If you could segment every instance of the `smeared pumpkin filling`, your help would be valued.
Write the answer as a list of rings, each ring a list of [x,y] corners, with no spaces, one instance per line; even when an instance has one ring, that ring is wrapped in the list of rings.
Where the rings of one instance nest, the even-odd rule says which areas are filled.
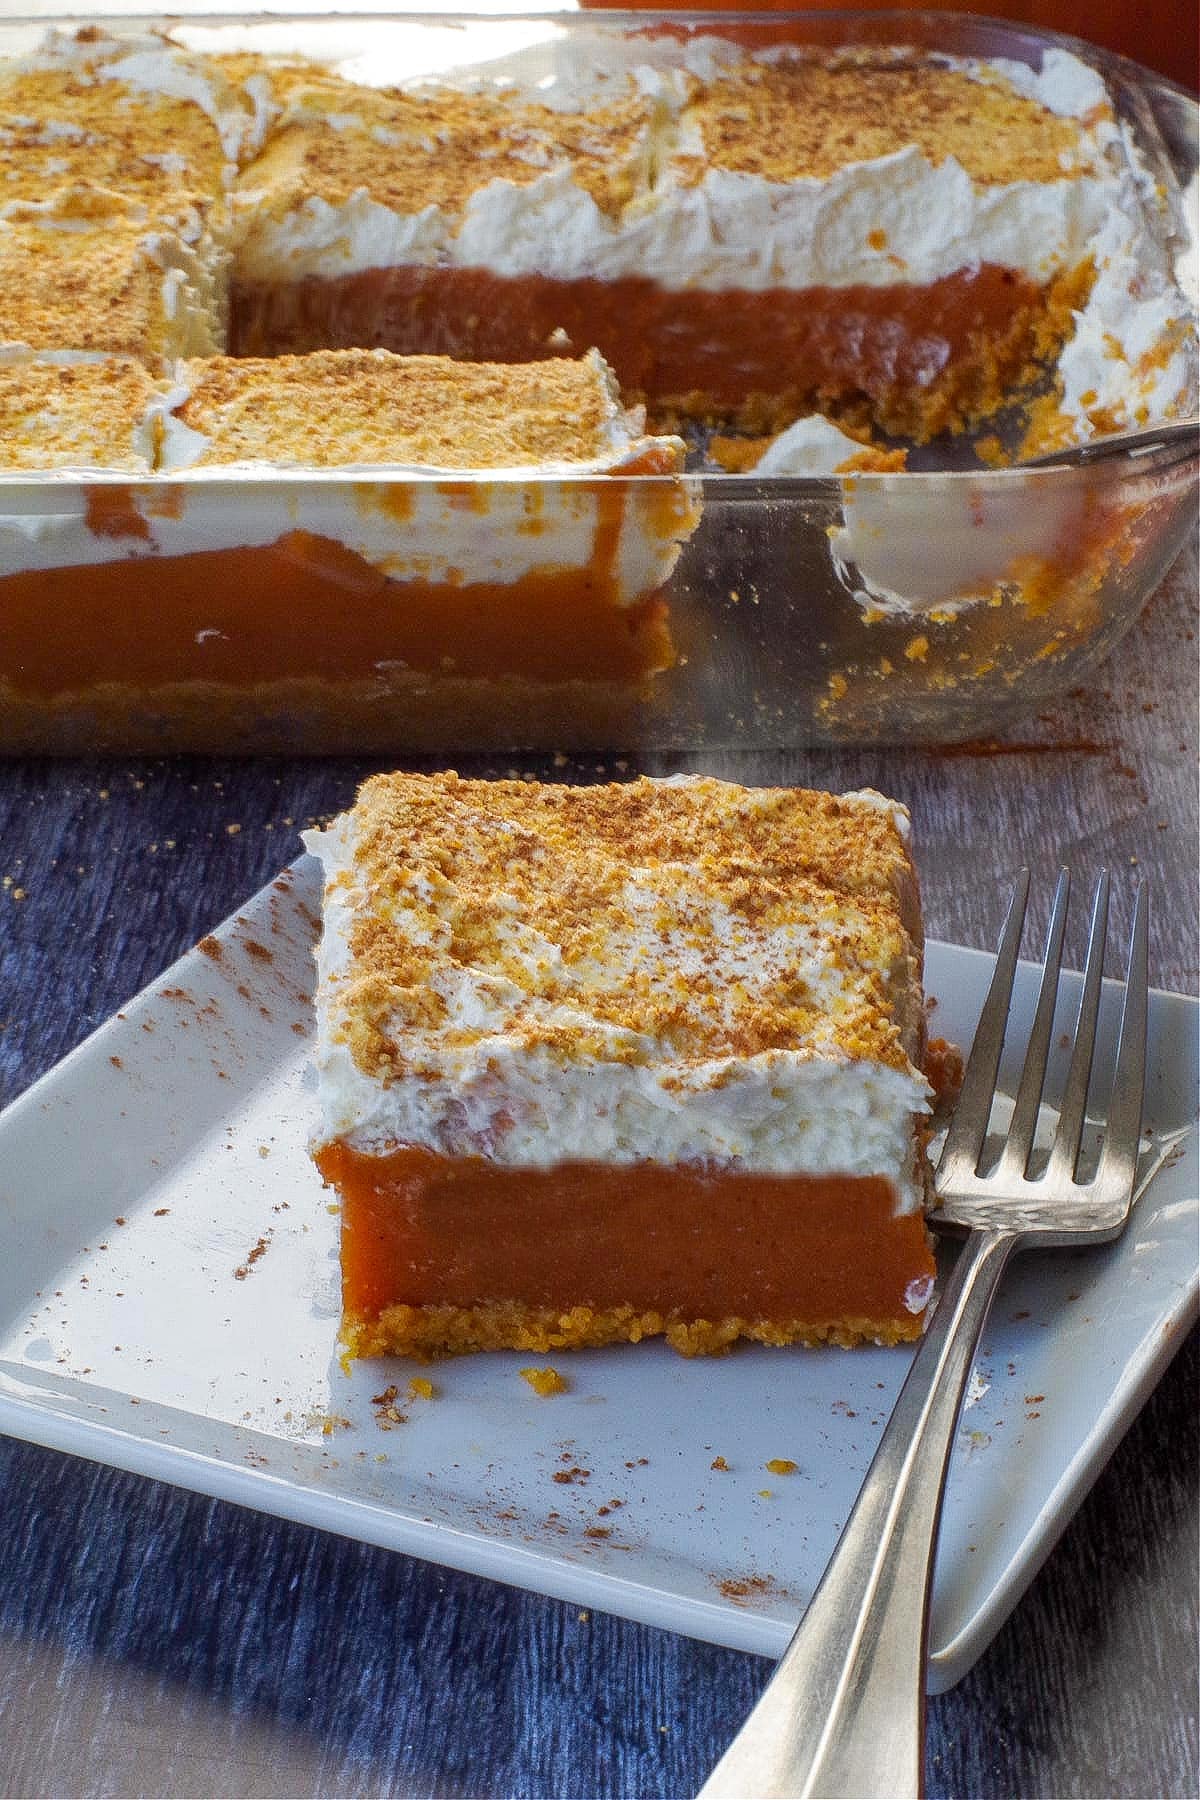
[[[244,689],[290,678],[344,682],[416,671],[447,675],[636,681],[670,665],[673,655],[664,602],[653,597],[628,608],[617,605],[602,575],[586,568],[536,570],[515,583],[448,583],[390,579],[343,545],[298,530],[269,546],[17,573],[0,579],[0,665],[18,695],[48,698],[117,681],[137,691],[182,677]],[[67,615],[71,631],[58,634],[52,621]]]
[[[21,571],[0,578],[0,667],[15,694],[33,700],[121,684],[138,691],[185,678],[241,691],[290,679],[338,683],[393,680],[415,672],[443,677],[639,683],[675,660],[663,599],[651,592],[626,605],[620,548],[625,525],[665,544],[690,521],[690,502],[677,483],[627,483],[601,478],[564,491],[531,482],[526,531],[546,529],[546,507],[593,508],[591,556],[570,565],[536,564],[511,581],[482,581],[450,566],[439,580],[408,570],[394,578],[340,541],[297,528],[272,543]],[[99,485],[88,492],[87,526],[96,539],[127,538],[138,551],[154,540],[153,490]],[[450,521],[458,511],[487,519],[494,495],[490,484],[448,481],[435,484]],[[398,547],[418,490],[402,485],[365,485],[361,503],[395,518]],[[631,475],[666,473],[665,457],[651,448],[626,465]],[[186,499],[181,490],[163,490],[180,512]]]

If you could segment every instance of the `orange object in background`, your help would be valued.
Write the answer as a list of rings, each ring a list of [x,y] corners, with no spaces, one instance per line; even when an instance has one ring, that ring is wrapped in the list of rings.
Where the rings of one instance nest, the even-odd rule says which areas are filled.
[[[956,4],[954,0],[943,0],[937,11],[970,13],[1073,35],[1130,58],[1194,90],[1200,85],[1200,14],[1193,0],[1152,0],[1144,6],[1073,0],[990,0],[980,5]],[[657,0],[666,10],[706,11],[791,12],[826,10],[820,6],[806,7],[802,0],[753,0],[742,7],[734,0]],[[905,0],[865,0],[859,11],[924,11],[918,0],[906,5]],[[583,0],[584,6],[636,6],[636,0]]]

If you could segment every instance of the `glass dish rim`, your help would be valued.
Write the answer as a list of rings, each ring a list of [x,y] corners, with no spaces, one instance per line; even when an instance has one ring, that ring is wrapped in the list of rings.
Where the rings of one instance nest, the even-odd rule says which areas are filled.
[[[791,475],[699,470],[649,473],[599,469],[466,469],[401,467],[393,465],[347,465],[331,468],[272,465],[251,466],[219,465],[189,470],[131,471],[83,468],[0,472],[0,517],[13,500],[13,513],[20,512],[19,498],[32,492],[44,497],[95,488],[146,492],[167,488],[244,491],[260,487],[332,486],[507,485],[526,487],[590,487],[597,484],[650,489],[695,484],[707,498],[843,499],[845,484],[870,484],[875,491],[947,483],[976,485],[1067,482],[1108,483],[1145,475],[1164,476],[1191,465],[1200,472],[1200,453],[1190,439],[1181,439],[1136,456],[1113,455],[1103,466],[1085,463],[914,470],[854,469],[822,475]]]
[[[356,0],[350,7],[283,5],[232,11],[208,5],[208,0],[183,0],[175,8],[145,4],[115,12],[79,6],[65,0],[60,7],[49,5],[35,13],[9,12],[0,17],[0,29],[34,28],[69,23],[117,27],[155,22],[165,27],[203,25],[404,23],[446,26],[543,22],[564,25],[599,25],[603,30],[647,21],[691,27],[731,26],[799,26],[818,21],[906,21],[925,21],[949,24],[954,31],[1004,36],[1082,53],[1086,59],[1124,71],[1142,85],[1165,89],[1200,110],[1200,99],[1186,87],[1122,54],[1073,34],[1030,22],[984,13],[950,11],[937,7],[879,7],[827,6],[779,9],[731,8],[695,10],[685,7],[547,6],[498,10],[457,5],[443,11],[393,5],[389,0]]]

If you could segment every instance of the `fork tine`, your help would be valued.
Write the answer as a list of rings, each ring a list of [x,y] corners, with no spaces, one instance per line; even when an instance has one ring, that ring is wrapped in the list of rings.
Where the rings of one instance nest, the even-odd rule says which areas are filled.
[[[959,1097],[938,1164],[939,1184],[952,1185],[956,1175],[974,1175],[986,1136],[1007,1021],[1010,999],[1028,896],[1030,878],[1028,869],[1021,871],[1010,900],[991,981],[974,1036]]]
[[[1070,872],[1064,868],[1060,873],[1048,929],[1041,985],[1016,1100],[1001,1162],[1003,1175],[1024,1178],[1035,1136],[1052,1032],[1070,888]]]
[[[1047,1173],[1050,1179],[1073,1179],[1085,1120],[1103,970],[1109,894],[1109,872],[1102,871],[1097,882],[1093,903],[1083,987],[1076,1024],[1074,1045],[1056,1134]]]
[[[1105,1130],[1104,1147],[1097,1175],[1097,1182],[1124,1182],[1127,1192],[1132,1193],[1139,1157],[1145,1074],[1148,991],[1148,934],[1149,886],[1143,882],[1138,890],[1131,936],[1131,944],[1113,1084]]]

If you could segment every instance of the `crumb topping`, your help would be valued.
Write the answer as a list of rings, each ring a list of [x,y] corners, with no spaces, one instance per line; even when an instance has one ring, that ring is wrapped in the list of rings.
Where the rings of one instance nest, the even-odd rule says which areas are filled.
[[[143,207],[112,191],[82,185],[63,191],[47,203],[12,202],[0,217],[0,341],[47,349],[100,351],[152,361],[185,346],[190,315],[202,304],[179,263],[195,260],[176,233],[152,228]],[[213,314],[209,336],[215,338],[219,329],[215,296],[211,296]]]
[[[651,103],[639,97],[617,100],[584,114],[566,114],[511,98],[439,88],[423,93],[357,87],[328,76],[307,87],[295,82],[288,106],[260,156],[243,172],[239,186],[257,213],[283,214],[313,195],[334,206],[364,188],[375,202],[405,216],[433,207],[461,216],[473,194],[495,180],[526,187],[553,168],[569,167],[575,180],[607,214],[616,215],[635,193],[648,152],[647,136],[654,112]]]
[[[798,57],[767,63],[746,60],[707,85],[685,113],[685,120],[699,129],[705,155],[680,155],[676,165],[698,182],[708,166],[755,174],[777,182],[828,176],[848,164],[885,156],[914,145],[935,166],[953,156],[979,184],[1058,180],[1082,170],[1082,134],[1077,120],[1058,117],[997,78],[985,80],[925,60],[867,53],[834,58]]]
[[[568,1391],[568,1382],[557,1370],[549,1366],[542,1367],[532,1366],[519,1369],[520,1377],[541,1397],[547,1397]],[[554,1480],[562,1479],[561,1473],[555,1473]]]
[[[136,446],[144,427],[148,406],[158,389],[141,364],[131,358],[114,357],[95,362],[63,363],[0,359],[0,466],[10,469],[92,466],[146,473],[147,459]]]
[[[200,462],[294,461],[321,467],[377,461],[451,468],[503,468],[535,464],[587,462],[609,448],[614,405],[598,362],[557,359],[519,365],[464,363],[440,356],[399,356],[383,350],[347,350],[258,359],[208,358],[185,364],[180,373],[192,392],[175,416],[212,440]]]
[[[355,808],[355,885],[362,888],[350,930],[350,974],[341,979],[340,1028],[358,1068],[382,1081],[421,1075],[419,1038],[434,1031],[443,1047],[475,1043],[496,1028],[483,1014],[491,1007],[503,1015],[506,1038],[564,1061],[700,1064],[740,1060],[778,1050],[872,1060],[909,1072],[903,994],[919,957],[909,930],[915,898],[907,848],[889,808],[866,800],[788,789],[744,789],[712,779],[576,787],[463,780],[453,774],[377,776],[364,785]],[[456,981],[468,971],[472,1001],[464,1003]]]
[[[304,90],[313,90],[327,79],[330,91],[343,90],[353,85],[329,73],[318,65],[300,56],[268,55],[249,50],[215,52],[203,55],[203,65],[206,71],[216,71],[232,91],[247,100],[268,120],[276,120],[292,96]],[[354,93],[361,91],[358,87],[351,87]]]
[[[102,61],[91,65],[79,54],[62,66],[39,64],[0,69],[0,203],[11,198],[45,199],[81,180],[114,188],[155,208],[184,199],[216,199],[227,185],[231,167],[215,120],[195,100],[135,86],[108,73]],[[188,68],[203,68],[205,82],[215,86],[213,98],[233,120],[250,112],[235,88],[227,87],[217,66],[176,55],[173,60]],[[107,59],[114,55],[114,43],[107,42]]]

